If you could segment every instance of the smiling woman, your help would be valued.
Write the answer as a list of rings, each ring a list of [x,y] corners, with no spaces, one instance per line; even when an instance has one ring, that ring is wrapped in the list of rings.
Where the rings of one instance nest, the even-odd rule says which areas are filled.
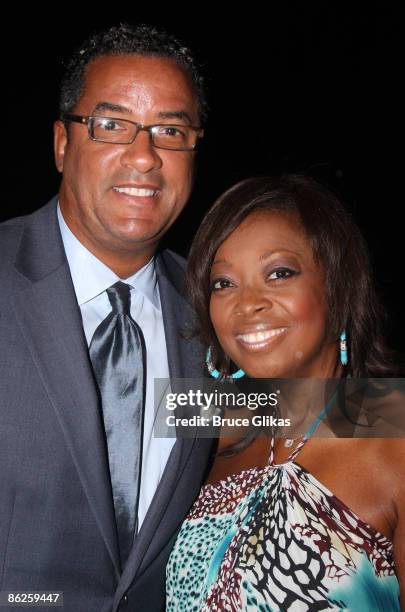
[[[368,610],[399,610],[400,583],[404,584],[405,498],[405,449],[402,439],[339,439],[323,417],[338,401],[333,393],[323,406],[316,397],[308,400],[317,406],[318,415],[304,434],[295,440],[276,438],[274,432],[249,438],[223,452],[223,440],[205,485],[182,527],[168,565],[168,610],[319,610],[323,609]],[[209,371],[226,378],[235,366],[252,378],[300,379],[331,379],[399,376],[400,368],[395,356],[385,345],[382,332],[382,311],[375,294],[366,244],[347,210],[335,195],[311,179],[300,176],[243,180],[220,197],[206,216],[193,243],[189,260],[189,291],[199,333],[208,348]],[[294,394],[290,414],[299,419],[308,398]],[[322,429],[324,438],[313,436]]]
[[[242,314],[253,309],[264,313],[256,316],[262,326],[267,318],[273,327],[287,327],[289,333],[301,333],[305,326],[322,325],[326,334],[321,349],[333,342],[336,359],[340,334],[345,328],[350,341],[350,359],[344,374],[358,377],[389,376],[399,372],[396,356],[387,349],[382,333],[383,311],[375,292],[367,245],[347,209],[332,192],[308,177],[292,175],[277,179],[264,177],[246,180],[232,187],[219,198],[206,216],[197,234],[190,252],[188,282],[191,302],[196,314],[197,330],[206,345],[212,345],[213,358],[225,376],[231,356],[239,366],[236,336],[228,335],[223,341],[235,344],[229,353],[220,340],[222,326],[220,314],[232,304],[236,309],[236,321],[252,320],[252,314]],[[300,341],[288,366],[300,369],[305,347]],[[282,325],[285,317],[298,317],[294,324]],[[265,367],[265,377],[276,376],[276,372]],[[263,304],[248,303],[256,298],[263,299]],[[240,296],[241,302],[235,303],[236,296]],[[260,377],[256,370],[251,376]],[[240,276],[240,283],[232,274]]]
[[[329,337],[327,326],[327,308],[324,289],[324,272],[314,260],[312,252],[296,214],[291,212],[258,211],[250,214],[219,248],[211,268],[211,288],[210,313],[218,340],[226,354],[236,363],[241,364],[251,377],[307,377],[315,375],[326,377],[335,375],[337,364],[337,338]]]

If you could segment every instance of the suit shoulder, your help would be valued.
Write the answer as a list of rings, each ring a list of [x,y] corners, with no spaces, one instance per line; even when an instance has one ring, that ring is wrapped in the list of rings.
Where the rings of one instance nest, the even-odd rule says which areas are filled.
[[[171,269],[175,268],[176,269],[184,274],[186,270],[187,263],[186,259],[174,252],[169,249],[166,249],[159,254],[163,259],[166,265]]]
[[[49,217],[50,211],[54,211],[58,196],[54,196],[48,203],[29,214],[10,219],[0,224],[0,247],[1,261],[14,259],[18,250],[25,228],[35,228],[43,225],[43,220]]]
[[[14,259],[14,256],[18,248],[25,223],[26,216],[13,218],[0,224],[0,251],[2,255],[1,260]]]
[[[0,223],[0,231],[1,233],[6,232],[13,231],[13,228],[17,228],[23,226],[26,218],[27,218],[27,215],[22,215],[24,216],[20,216],[9,219]]]

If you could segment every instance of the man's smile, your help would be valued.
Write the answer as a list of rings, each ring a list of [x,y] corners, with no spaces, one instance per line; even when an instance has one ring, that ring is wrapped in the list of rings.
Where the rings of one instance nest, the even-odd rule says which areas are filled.
[[[115,186],[113,188],[116,192],[131,196],[142,197],[152,197],[158,194],[160,190],[158,187],[151,185],[139,185],[128,184]]]

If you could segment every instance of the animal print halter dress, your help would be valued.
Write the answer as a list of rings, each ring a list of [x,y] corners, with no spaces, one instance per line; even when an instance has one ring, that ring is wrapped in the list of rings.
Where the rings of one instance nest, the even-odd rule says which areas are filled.
[[[272,440],[269,464],[263,468],[252,468],[228,477],[216,485],[205,485],[180,530],[167,567],[167,611],[207,611],[292,612],[330,610],[365,612],[399,611],[399,586],[394,567],[391,541],[363,521],[295,460],[308,438],[304,437],[284,464],[274,464],[274,439]]]

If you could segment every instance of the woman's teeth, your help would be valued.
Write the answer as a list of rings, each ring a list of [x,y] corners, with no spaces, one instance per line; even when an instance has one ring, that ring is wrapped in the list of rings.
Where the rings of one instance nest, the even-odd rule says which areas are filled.
[[[238,337],[241,340],[246,343],[255,344],[263,342],[286,331],[287,328],[283,327],[284,328],[277,328],[253,333],[243,334],[239,334]]]

